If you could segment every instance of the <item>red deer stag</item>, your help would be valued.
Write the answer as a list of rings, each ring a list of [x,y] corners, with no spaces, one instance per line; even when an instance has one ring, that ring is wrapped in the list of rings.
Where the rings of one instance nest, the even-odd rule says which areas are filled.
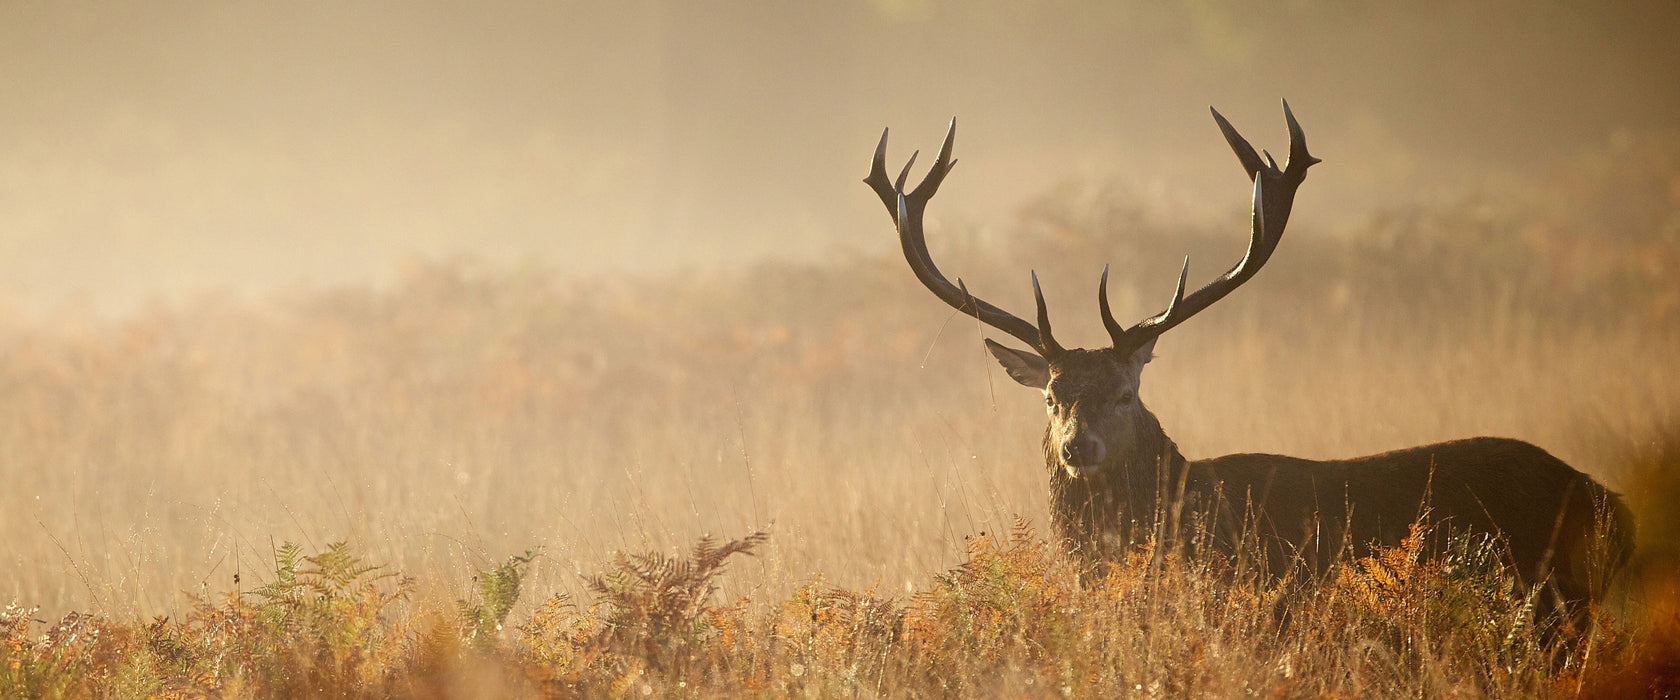
[[[1115,321],[1108,304],[1105,269],[1098,290],[1099,308],[1114,345],[1101,349],[1065,349],[1053,337],[1036,274],[1032,276],[1038,315],[1034,324],[971,295],[960,279],[952,285],[934,264],[924,239],[923,211],[951,169],[955,120],[929,173],[913,191],[904,190],[910,162],[894,183],[885,170],[885,131],[866,179],[897,223],[902,250],[916,277],[943,302],[1030,346],[1027,352],[986,340],[986,346],[1016,382],[1043,391],[1049,415],[1044,438],[1054,529],[1070,547],[1087,556],[1105,557],[1138,542],[1171,519],[1175,539],[1179,513],[1201,518],[1216,549],[1240,557],[1254,545],[1264,549],[1263,563],[1273,575],[1285,575],[1299,565],[1321,574],[1341,555],[1363,556],[1375,546],[1398,545],[1420,516],[1433,534],[1444,530],[1493,534],[1500,538],[1505,561],[1521,581],[1546,583],[1545,603],[1573,606],[1603,596],[1603,585],[1628,554],[1632,519],[1616,494],[1533,444],[1484,436],[1346,460],[1318,461],[1269,454],[1238,454],[1205,460],[1187,461],[1138,397],[1140,376],[1158,338],[1250,280],[1273,254],[1284,230],[1296,192],[1309,167],[1321,161],[1308,153],[1304,133],[1284,102],[1291,147],[1284,168],[1258,154],[1215,109],[1212,115],[1253,182],[1252,227],[1247,253],[1234,267],[1197,291],[1185,294],[1188,258],[1168,308],[1127,328]]]

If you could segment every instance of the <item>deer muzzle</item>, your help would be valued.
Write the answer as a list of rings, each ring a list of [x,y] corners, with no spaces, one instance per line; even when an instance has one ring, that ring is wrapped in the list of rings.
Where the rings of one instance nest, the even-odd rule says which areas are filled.
[[[1075,431],[1062,442],[1059,454],[1064,468],[1068,475],[1075,478],[1093,476],[1098,472],[1106,457],[1106,446],[1101,438],[1092,433],[1084,431]]]

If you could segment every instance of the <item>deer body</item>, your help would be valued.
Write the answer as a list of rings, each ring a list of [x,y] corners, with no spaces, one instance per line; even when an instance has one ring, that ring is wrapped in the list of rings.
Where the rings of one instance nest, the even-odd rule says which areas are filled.
[[[1616,494],[1538,447],[1518,440],[1480,437],[1343,460],[1317,461],[1279,455],[1238,454],[1205,460],[1187,461],[1138,397],[1141,375],[1158,337],[1248,281],[1272,255],[1286,225],[1295,192],[1317,159],[1308,154],[1303,133],[1285,102],[1291,149],[1284,168],[1258,154],[1216,110],[1213,116],[1254,183],[1252,229],[1248,251],[1239,263],[1205,286],[1186,296],[1187,260],[1169,308],[1128,328],[1115,322],[1108,305],[1105,268],[1098,291],[1099,307],[1113,347],[1092,350],[1063,348],[1055,341],[1035,273],[1036,324],[972,296],[961,282],[949,283],[928,254],[921,221],[925,206],[956,162],[950,158],[955,122],[928,176],[912,191],[904,191],[910,165],[892,182],[884,168],[885,132],[866,180],[893,215],[907,262],[926,287],[947,304],[1029,345],[1030,351],[984,341],[1012,379],[1044,393],[1048,418],[1044,441],[1054,530],[1075,553],[1110,559],[1154,535],[1184,544],[1191,520],[1204,526],[1208,544],[1238,559],[1260,552],[1258,564],[1277,577],[1303,570],[1323,574],[1334,561],[1402,542],[1415,522],[1426,525],[1434,548],[1450,533],[1480,533],[1498,537],[1508,565],[1525,587],[1543,583],[1552,602],[1569,609],[1602,597],[1605,583],[1631,551],[1632,518]]]
[[[1590,552],[1604,519],[1628,517],[1619,498],[1582,473],[1530,443],[1512,439],[1479,437],[1393,451],[1352,459],[1318,461],[1272,454],[1234,454],[1206,460],[1186,460],[1167,439],[1165,457],[1155,464],[1139,460],[1137,469],[1104,471],[1087,478],[1068,476],[1051,454],[1052,515],[1057,534],[1071,547],[1095,557],[1112,557],[1172,518],[1159,508],[1182,504],[1181,533],[1195,517],[1204,517],[1213,545],[1224,552],[1262,552],[1266,560],[1254,563],[1277,575],[1301,568],[1322,576],[1335,561],[1370,555],[1375,547],[1397,547],[1418,521],[1431,528],[1430,550],[1439,548],[1448,533],[1497,533],[1503,537],[1502,548],[1521,582],[1549,579],[1563,601],[1580,602],[1601,595],[1604,582]]]

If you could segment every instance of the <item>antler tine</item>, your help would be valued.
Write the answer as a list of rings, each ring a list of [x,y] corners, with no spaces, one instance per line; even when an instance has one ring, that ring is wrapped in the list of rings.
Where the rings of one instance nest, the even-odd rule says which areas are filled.
[[[873,158],[869,174],[864,178],[863,182],[869,185],[882,201],[896,225],[899,213],[898,204],[898,194],[902,187],[902,179],[899,187],[895,187],[887,175],[885,163],[885,155],[890,129],[884,129]]]
[[[1282,102],[1290,137],[1290,151],[1284,170],[1297,173],[1297,177],[1304,177],[1305,169],[1323,161],[1308,154],[1304,133],[1294,116],[1285,98]],[[1296,170],[1297,162],[1300,166]]]
[[[1147,323],[1159,324],[1174,317],[1183,301],[1188,271],[1189,256],[1185,256],[1181,269],[1181,273],[1176,285],[1174,296],[1167,309],[1156,317],[1146,320]]]
[[[1254,183],[1252,203],[1252,224],[1249,246],[1243,258],[1227,272],[1188,296],[1183,295],[1188,263],[1187,257],[1172,304],[1166,310],[1117,333],[1107,310],[1105,283],[1101,307],[1117,352],[1128,355],[1137,348],[1210,306],[1253,277],[1269,259],[1280,241],[1289,216],[1295,194],[1309,167],[1321,161],[1307,153],[1304,134],[1285,101],[1284,110],[1290,133],[1290,156],[1283,169],[1279,169],[1268,153],[1264,160],[1217,110],[1209,109],[1223,134]]]
[[[1038,326],[1037,331],[1041,353],[1047,358],[1061,354],[1064,350],[1053,338],[1047,310],[1047,306],[1036,275],[1036,271],[1032,271],[1031,276],[1035,300]]]
[[[1124,338],[1125,328],[1113,317],[1110,307],[1107,289],[1107,282],[1109,271],[1109,266],[1105,264],[1099,284],[1098,297],[1100,314],[1104,325],[1117,347],[1121,345]]]
[[[902,249],[907,261],[919,280],[940,299],[952,307],[1021,340],[1049,359],[1062,351],[1050,338],[1041,295],[1039,301],[1042,335],[1040,328],[968,293],[965,286],[954,285],[939,271],[927,249],[922,222],[926,205],[957,162],[951,156],[954,143],[955,121],[954,117],[936,160],[920,184],[906,194],[904,187],[910,166],[906,165],[896,183],[889,179],[884,162],[888,132],[884,130],[865,181],[885,204],[897,225]]]
[[[913,152],[902,169],[894,185],[895,191],[902,193],[910,171],[919,155],[919,150]]]
[[[930,169],[929,173],[910,195],[924,202],[931,199],[956,162],[951,156],[954,143],[956,120],[953,116],[934,164]]]
[[[1266,216],[1265,193],[1265,178],[1256,178],[1252,194],[1251,227],[1251,241],[1245,256],[1227,276],[1235,279],[1238,285],[1252,276],[1267,261],[1281,238],[1281,226],[1275,234],[1271,234]]]
[[[1251,179],[1256,177],[1257,173],[1265,168],[1265,164],[1256,151],[1217,110],[1210,106],[1210,111],[1226,140],[1245,168]]]

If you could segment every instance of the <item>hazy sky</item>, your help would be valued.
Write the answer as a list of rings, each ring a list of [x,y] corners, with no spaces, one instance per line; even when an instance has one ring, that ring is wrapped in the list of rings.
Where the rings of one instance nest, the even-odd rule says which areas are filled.
[[[1213,103],[1261,148],[1286,148],[1278,97],[1288,97],[1324,160],[1296,203],[1298,225],[1332,227],[1387,204],[1474,189],[1560,166],[1622,134],[1680,129],[1680,4],[1667,0],[1598,3],[1294,2],[1280,8],[1230,0],[1203,0],[1165,8],[1144,2],[415,2],[366,3],[76,2],[0,0],[0,310],[39,310],[70,302],[121,310],[149,298],[387,280],[404,260],[470,254],[500,264],[530,261],[562,271],[659,267],[889,249],[893,232],[861,179],[882,126],[891,126],[894,165],[916,148],[934,149],[950,116],[959,116],[958,167],[929,218],[1005,227],[1021,204],[1065,183],[1118,181],[1178,215],[1219,217],[1246,206],[1247,182],[1205,112]]]

